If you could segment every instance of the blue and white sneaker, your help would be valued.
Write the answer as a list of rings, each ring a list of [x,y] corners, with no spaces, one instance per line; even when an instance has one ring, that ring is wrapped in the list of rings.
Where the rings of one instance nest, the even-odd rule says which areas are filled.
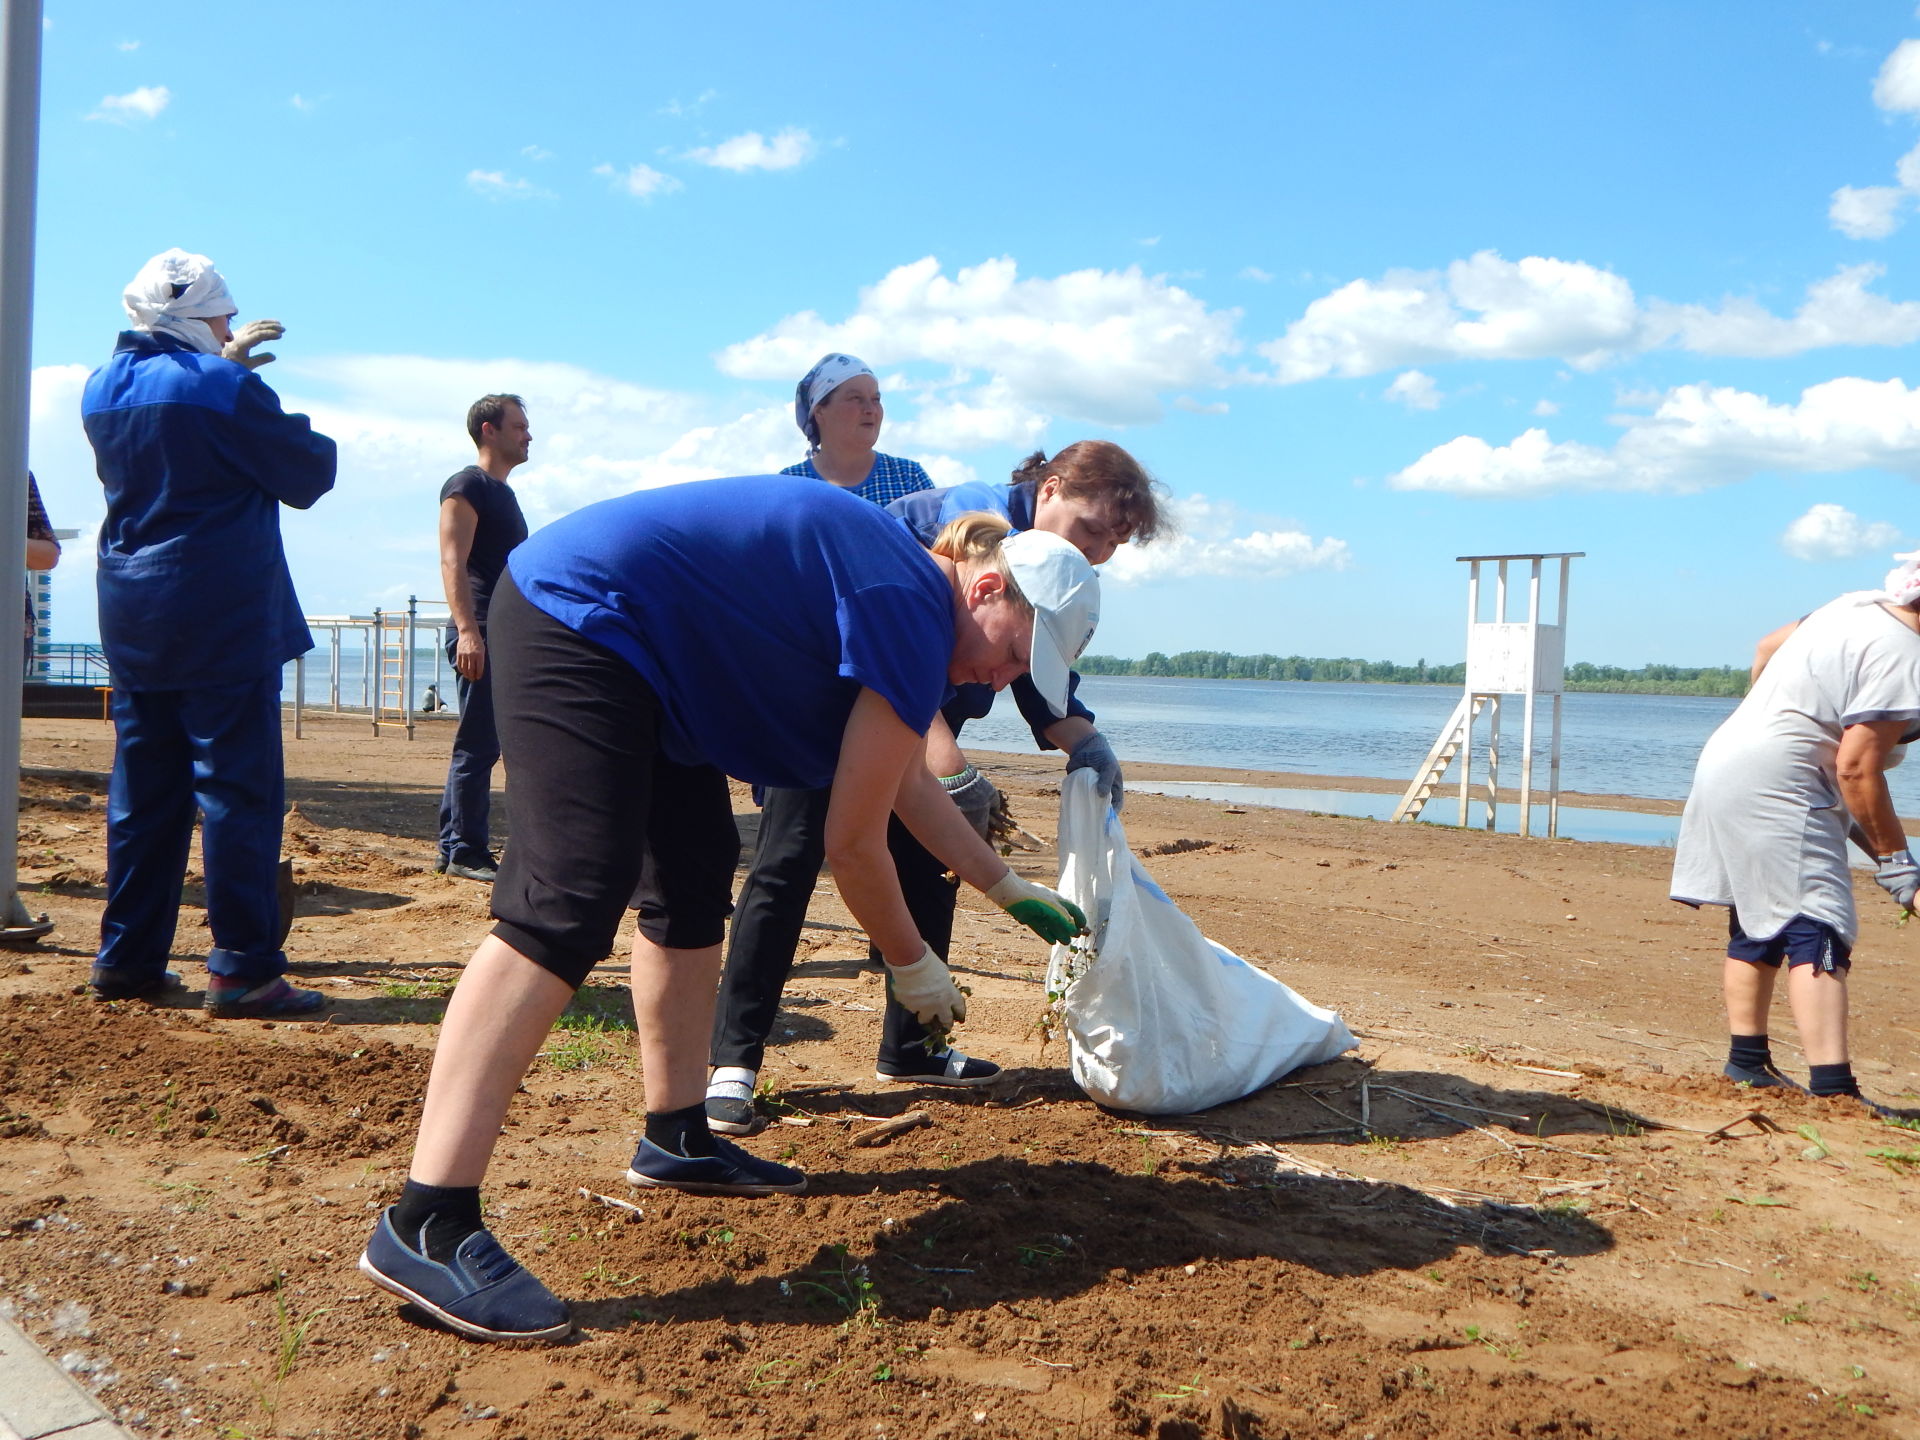
[[[674,1154],[642,1138],[626,1174],[627,1182],[637,1187],[668,1188],[699,1194],[754,1196],[803,1193],[808,1183],[805,1173],[797,1169],[761,1159],[726,1141],[715,1136],[716,1153],[709,1157],[688,1157]]]
[[[882,1058],[876,1065],[875,1078],[881,1082],[950,1087],[974,1087],[988,1085],[1000,1078],[1003,1068],[991,1061],[969,1056],[950,1047],[931,1055],[926,1054],[923,1047],[917,1045],[891,1061]]]
[[[391,1207],[381,1218],[358,1263],[359,1270],[378,1286],[410,1302],[462,1334],[481,1340],[502,1341],[556,1340],[565,1337],[574,1328],[566,1304],[506,1252],[488,1230],[478,1230],[458,1244],[451,1262],[443,1265],[408,1246],[393,1227]]]

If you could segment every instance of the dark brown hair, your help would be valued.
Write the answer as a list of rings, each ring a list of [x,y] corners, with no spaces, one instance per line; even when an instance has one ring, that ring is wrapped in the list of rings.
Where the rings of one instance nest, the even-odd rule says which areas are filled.
[[[525,411],[525,403],[519,395],[505,393],[484,395],[470,407],[466,419],[467,430],[475,446],[482,444],[482,425],[491,424],[497,428],[504,422],[506,405],[510,403]]]
[[[1173,522],[1163,505],[1164,488],[1121,446],[1105,440],[1085,440],[1068,445],[1049,459],[1042,450],[1034,452],[1011,473],[1014,483],[1032,482],[1036,490],[1048,477],[1058,477],[1064,494],[1075,499],[1109,499],[1136,542],[1146,543],[1173,530]]]

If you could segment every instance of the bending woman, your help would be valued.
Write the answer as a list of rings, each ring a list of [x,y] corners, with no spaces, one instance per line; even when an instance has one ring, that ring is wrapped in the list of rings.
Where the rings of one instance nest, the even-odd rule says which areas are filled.
[[[1068,672],[1098,619],[1098,583],[1079,551],[1049,535],[1014,536],[996,516],[961,516],[930,556],[892,518],[837,488],[752,476],[649,490],[589,507],[546,528],[515,550],[490,612],[500,742],[517,790],[515,832],[491,896],[496,926],[468,963],[441,1027],[407,1188],[382,1218],[359,1263],[367,1276],[477,1339],[555,1339],[569,1330],[567,1308],[484,1230],[478,1190],[516,1087],[576,988],[609,952],[630,895],[644,893],[631,979],[647,1112],[628,1182],[743,1196],[802,1190],[806,1177],[712,1137],[702,1107],[708,1029],[737,848],[725,776],[778,786],[834,786],[826,838],[848,906],[885,955],[891,995],[927,1024],[963,1020],[966,1001],[908,916],[886,848],[887,816],[897,812],[934,853],[1038,935],[1061,942],[1084,927],[1084,916],[1055,892],[1016,877],[976,834],[924,767],[924,735],[951,683],[1005,684],[1025,671],[1064,708]]]
[[[826,792],[767,792],[760,835],[729,941],[715,1022],[706,1110],[711,1128],[727,1134],[750,1134],[757,1123],[753,1100],[767,1043],[795,957],[806,908],[822,864]],[[1147,542],[1167,526],[1155,483],[1127,451],[1109,441],[1083,441],[1064,448],[1050,462],[1042,452],[1031,456],[1005,485],[976,482],[904,496],[886,506],[929,548],[949,521],[970,511],[998,514],[1017,531],[1034,530],[1061,537],[1097,566],[1132,538]],[[874,1076],[884,1082],[955,1087],[989,1084],[1000,1075],[1001,1066],[943,1043],[928,1044],[925,1030],[904,1006],[887,1004]],[[1096,767],[1111,801],[1120,804],[1119,761],[1074,692],[1078,676],[1069,676],[1064,708],[1022,676],[1010,688],[1040,748],[1068,751],[1068,769]],[[986,716],[995,701],[996,687],[961,683],[929,730],[926,763],[983,838],[1000,796],[959,750],[954,736],[968,719]],[[950,948],[957,891],[943,865],[895,818],[888,840],[905,900],[923,938],[944,961]]]
[[[1776,980],[1785,962],[1788,999],[1810,1069],[1807,1088],[1815,1095],[1860,1097],[1848,1049],[1848,980],[1858,925],[1847,847],[1849,836],[1876,859],[1875,881],[1906,911],[1913,909],[1920,877],[1884,777],[1920,731],[1920,563],[1910,559],[1887,576],[1885,590],[1846,594],[1760,641],[1751,691],[1703,749],[1683,816],[1669,894],[1683,904],[1728,906],[1728,943],[1722,981],[1731,1038],[1726,1077],[1759,1088],[1801,1088],[1777,1069],[1770,1054],[1768,1018]]]

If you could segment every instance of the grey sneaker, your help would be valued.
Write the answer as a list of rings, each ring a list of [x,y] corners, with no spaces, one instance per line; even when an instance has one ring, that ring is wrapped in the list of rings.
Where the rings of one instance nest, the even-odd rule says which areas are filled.
[[[450,861],[445,864],[443,872],[448,876],[488,884],[493,884],[497,876],[497,866],[491,863],[471,866]]]

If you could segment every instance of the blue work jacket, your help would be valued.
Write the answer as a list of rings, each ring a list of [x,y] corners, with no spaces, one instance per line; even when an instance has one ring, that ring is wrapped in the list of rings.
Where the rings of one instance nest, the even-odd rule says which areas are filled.
[[[195,351],[166,335],[124,331],[109,362],[90,376],[83,395],[83,416],[108,508],[99,533],[97,581],[100,632],[115,686],[132,690],[170,690],[241,684],[259,680],[312,646],[282,548],[277,507],[309,508],[335,484],[336,445],[313,431],[307,416],[283,412],[275,393],[244,364]]]

